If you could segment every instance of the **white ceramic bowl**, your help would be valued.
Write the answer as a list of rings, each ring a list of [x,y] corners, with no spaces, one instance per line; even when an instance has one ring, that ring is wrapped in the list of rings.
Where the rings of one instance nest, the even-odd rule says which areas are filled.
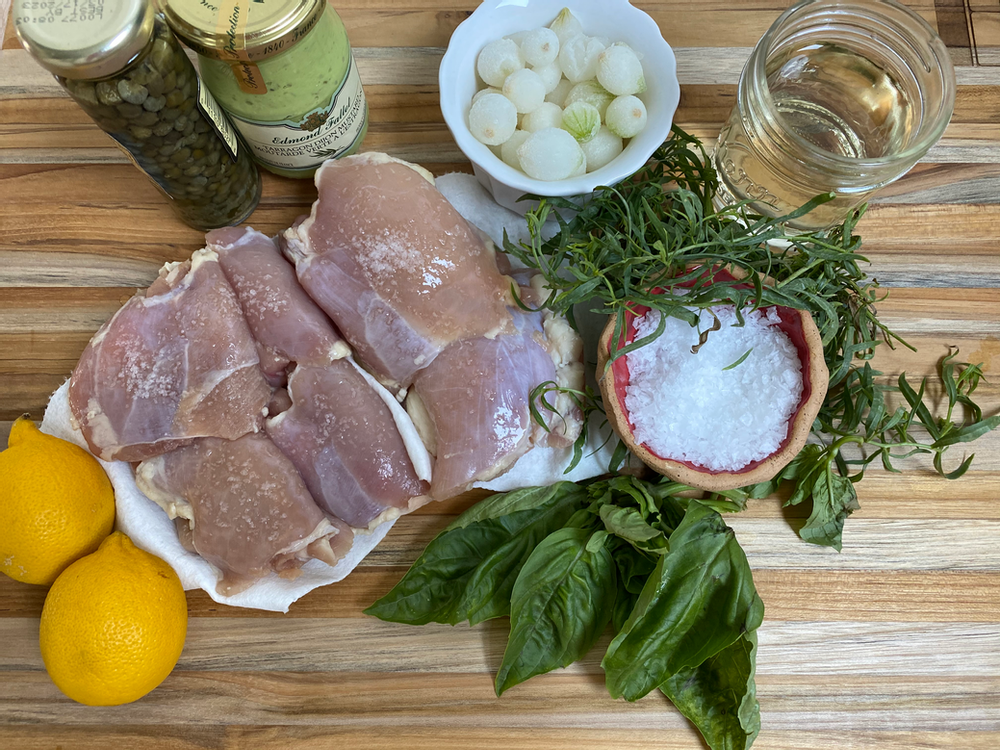
[[[653,18],[624,0],[484,0],[473,14],[460,25],[453,34],[439,69],[440,102],[444,119],[461,150],[472,162],[476,176],[500,204],[523,214],[533,204],[516,200],[524,194],[567,197],[588,195],[601,185],[614,185],[640,168],[668,136],[680,94],[674,55]],[[549,25],[565,6],[581,21],[584,33],[626,43],[640,55],[648,90],[641,95],[647,109],[647,124],[643,131],[631,140],[621,154],[605,166],[585,175],[558,181],[535,180],[506,164],[469,132],[468,115],[473,94],[483,86],[476,73],[476,60],[481,49],[489,42],[515,32]]]

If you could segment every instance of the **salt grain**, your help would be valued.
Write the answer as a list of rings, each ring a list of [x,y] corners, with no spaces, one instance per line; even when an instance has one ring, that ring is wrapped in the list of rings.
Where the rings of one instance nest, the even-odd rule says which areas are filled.
[[[660,457],[685,461],[713,471],[736,471],[777,451],[787,435],[789,421],[799,403],[803,386],[799,354],[787,335],[778,328],[779,317],[774,307],[752,312],[744,310],[745,325],[738,328],[734,306],[721,306],[713,309],[723,327],[710,333],[706,343],[693,355],[691,348],[699,343],[699,331],[709,330],[714,322],[710,312],[702,310],[698,327],[673,317],[667,319],[664,333],[657,340],[626,355],[630,378],[624,401],[634,428],[634,438]],[[634,321],[636,340],[654,333],[659,323],[660,312],[652,311]],[[750,350],[749,356],[737,366],[725,370]]]

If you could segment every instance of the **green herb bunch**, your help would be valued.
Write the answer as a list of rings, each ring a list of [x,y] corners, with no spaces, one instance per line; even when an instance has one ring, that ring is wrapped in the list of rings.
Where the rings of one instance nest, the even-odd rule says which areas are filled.
[[[1000,416],[985,418],[971,396],[983,374],[978,366],[954,362],[954,353],[941,362],[941,383],[948,400],[947,416],[936,419],[925,404],[926,378],[915,390],[902,375],[896,385],[884,383],[869,362],[880,344],[909,346],[877,318],[876,305],[886,294],[862,271],[861,238],[853,232],[863,209],[830,231],[787,235],[783,225],[833,197],[823,194],[788,216],[770,219],[749,213],[743,204],[716,211],[712,202],[718,188],[717,176],[700,142],[674,125],[672,137],[661,146],[643,169],[618,186],[601,188],[584,206],[559,198],[546,198],[527,215],[531,241],[520,245],[505,240],[505,250],[526,265],[541,271],[553,291],[544,306],[572,318],[575,305],[586,304],[596,313],[617,315],[612,360],[661,336],[670,315],[697,324],[696,310],[734,304],[740,321],[742,308],[779,305],[810,311],[820,331],[830,377],[828,394],[813,428],[813,442],[774,481],[745,489],[744,497],[764,497],[786,480],[792,483],[790,505],[812,500],[812,513],[799,535],[807,541],[840,549],[843,521],[859,505],[854,487],[871,461],[878,458],[887,470],[896,471],[891,461],[916,453],[932,454],[935,470],[952,480],[968,470],[972,455],[949,473],[941,460],[948,446],[972,440],[1000,425]],[[626,310],[637,305],[661,311],[659,327],[652,335],[623,346]],[[561,230],[549,240],[542,240],[542,226],[554,214]],[[738,280],[724,280],[704,272],[706,268],[727,268]],[[844,450],[853,446],[862,458],[848,458]],[[907,405],[889,408],[895,398]]]
[[[744,750],[752,744],[761,726],[755,688],[756,631],[764,615],[745,554],[713,504],[678,495],[689,487],[664,481],[656,484],[622,476],[577,484],[567,482],[491,496],[465,512],[433,540],[400,582],[365,612],[388,621],[410,624],[479,622],[509,614],[512,627],[495,682],[497,695],[529,678],[570,664],[586,655],[610,624],[615,633],[601,661],[610,695],[634,701],[658,689],[695,724],[713,750]]]
[[[878,345],[907,344],[878,320],[875,305],[883,297],[878,285],[861,271],[860,238],[853,233],[861,211],[830,232],[788,236],[782,224],[830,198],[821,195],[792,215],[772,220],[749,214],[743,205],[715,211],[716,176],[699,141],[677,128],[639,173],[615,188],[603,188],[585,205],[548,198],[527,215],[532,241],[521,246],[505,241],[505,251],[541,272],[553,291],[544,306],[572,319],[576,304],[617,318],[616,357],[661,336],[668,315],[696,324],[696,310],[724,304],[742,308],[781,305],[810,311],[820,330],[830,377],[828,394],[813,427],[813,440],[772,481],[690,500],[690,488],[664,479],[654,483],[627,476],[525,489],[491,497],[470,508],[433,540],[400,582],[365,612],[385,620],[409,624],[479,622],[509,614],[512,627],[494,685],[498,694],[525,680],[582,659],[609,626],[614,634],[601,661],[610,695],[634,701],[658,689],[695,724],[712,750],[748,750],[760,728],[755,686],[756,631],[764,614],[744,552],[721,516],[790,483],[789,505],[811,501],[811,515],[799,533],[806,541],[840,548],[844,520],[858,505],[854,487],[874,460],[895,472],[894,460],[928,453],[937,472],[952,480],[968,470],[972,455],[949,473],[942,463],[947,448],[973,440],[1000,425],[1000,416],[985,418],[972,396],[983,375],[979,366],[955,362],[955,351],[941,361],[940,378],[947,409],[937,418],[925,402],[929,386],[925,378],[915,390],[903,374],[892,384],[870,365]],[[635,304],[661,311],[660,327],[653,335],[619,348],[625,329],[625,311]],[[544,382],[533,391],[531,417],[544,426],[557,384]],[[589,390],[568,392],[586,414],[600,407],[596,395]],[[542,227],[554,209],[559,214],[560,233],[543,241]],[[705,268],[727,267],[738,282],[703,272]],[[614,471],[626,453],[621,443],[612,461]],[[573,465],[581,458],[585,432],[575,449]],[[671,294],[671,287],[684,285],[684,294]],[[738,367],[749,351],[728,367]]]

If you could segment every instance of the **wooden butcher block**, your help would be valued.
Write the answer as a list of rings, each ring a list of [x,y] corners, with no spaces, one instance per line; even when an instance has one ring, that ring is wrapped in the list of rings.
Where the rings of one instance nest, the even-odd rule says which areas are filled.
[[[132,705],[95,709],[71,702],[50,682],[38,651],[38,626],[45,590],[0,577],[0,746],[3,750],[322,748],[582,750],[703,748],[696,731],[657,693],[633,704],[612,700],[605,691],[597,650],[572,668],[530,680],[496,699],[492,683],[509,627],[505,618],[478,626],[402,626],[363,616],[361,610],[393,586],[430,538],[483,493],[431,505],[400,520],[381,546],[344,582],[314,591],[282,615],[217,606],[202,591],[187,594],[191,616],[185,649],[174,672],[153,692]],[[730,521],[747,553],[767,612],[760,634],[757,680],[763,728],[755,747],[761,750],[995,750],[1000,747],[1000,432],[974,443],[976,462],[964,479],[948,483],[920,462],[900,476],[872,467],[860,487],[861,509],[846,524],[843,553],[804,544],[794,533],[802,514],[781,509],[780,497],[759,501]],[[0,56],[0,448],[18,414],[40,419],[49,394],[65,380],[93,332],[165,262],[182,259],[201,246],[201,234],[180,224],[155,189],[17,44],[7,0],[0,0],[3,41]],[[889,374],[928,375],[951,344],[970,362],[982,362],[987,378],[977,395],[989,414],[1000,406],[1000,4],[995,0],[909,0],[949,44],[959,81],[955,116],[943,139],[911,173],[881,194],[859,226],[874,277],[892,291],[879,316],[920,351],[881,351],[876,365]],[[452,30],[475,8],[475,0],[340,0],[335,6],[346,24],[372,111],[365,147],[419,163],[436,173],[471,169],[443,123],[438,104],[437,67]],[[739,71],[753,44],[785,6],[783,0],[635,0],[654,17],[677,54],[682,94],[676,122],[705,139],[714,137],[733,103]],[[290,224],[315,198],[312,184],[265,175],[263,200],[250,221],[269,235]]]

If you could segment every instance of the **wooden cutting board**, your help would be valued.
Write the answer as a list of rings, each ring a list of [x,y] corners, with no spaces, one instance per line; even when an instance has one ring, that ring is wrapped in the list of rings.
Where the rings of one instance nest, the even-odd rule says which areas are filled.
[[[505,642],[506,621],[468,627],[390,625],[362,616],[362,609],[390,588],[434,534],[479,497],[470,495],[426,508],[400,521],[380,547],[345,582],[310,593],[285,616],[216,606],[203,592],[189,592],[190,628],[181,661],[163,685],[134,705],[91,709],[66,700],[47,678],[38,652],[38,619],[46,591],[0,577],[0,749],[265,748],[507,748],[520,750],[703,747],[695,731],[659,696],[631,705],[607,697],[596,652],[571,669],[534,679],[497,700],[491,682]],[[958,483],[938,479],[923,462],[901,477],[873,469],[860,488],[862,509],[847,523],[842,554],[802,544],[793,531],[803,520],[771,497],[730,520],[749,556],[768,615],[760,631],[758,681],[763,729],[756,746],[762,750],[892,749],[996,750],[1000,743],[1000,435],[978,441],[974,469]],[[0,0],[0,28],[5,28],[0,59],[0,447],[19,413],[40,419],[49,394],[65,379],[92,333],[166,261],[180,260],[202,245],[200,234],[179,224],[157,193],[74,103],[20,50],[7,15],[8,0]],[[1000,4],[995,0],[919,0],[909,3],[941,31],[957,65],[959,88],[954,119],[941,143],[907,177],[884,191],[860,226],[872,272],[891,292],[880,316],[920,350],[883,352],[877,363],[889,374],[927,375],[951,345],[988,372],[980,401],[994,413],[1000,403],[1000,49]],[[345,0],[335,3],[348,28],[371,106],[371,126],[364,146],[423,164],[436,173],[469,169],[439,115],[436,69],[451,32],[476,5],[456,0]],[[783,0],[639,0],[677,52],[683,94],[676,121],[705,138],[714,137],[733,102],[736,79],[750,48],[784,7]],[[268,176],[253,225],[270,234],[287,225],[313,201],[312,185]]]

